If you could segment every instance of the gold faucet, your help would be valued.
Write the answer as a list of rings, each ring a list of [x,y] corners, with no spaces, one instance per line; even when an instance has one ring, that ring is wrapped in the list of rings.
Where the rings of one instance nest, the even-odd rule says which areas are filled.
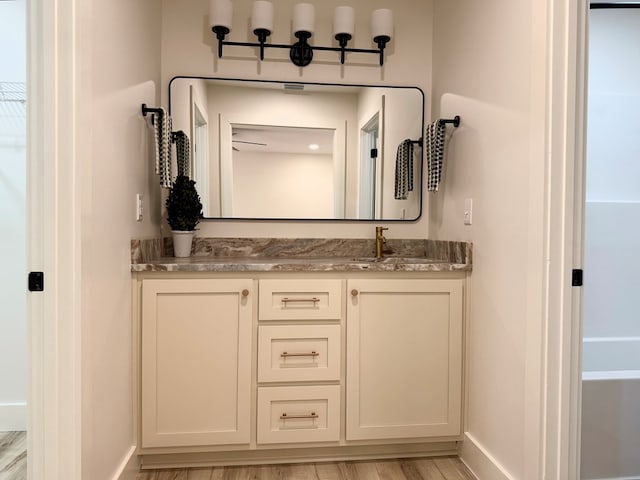
[[[386,242],[386,238],[384,237],[383,232],[384,231],[388,230],[388,228],[386,227],[377,226],[376,229],[376,258],[382,258],[383,250],[383,246]]]

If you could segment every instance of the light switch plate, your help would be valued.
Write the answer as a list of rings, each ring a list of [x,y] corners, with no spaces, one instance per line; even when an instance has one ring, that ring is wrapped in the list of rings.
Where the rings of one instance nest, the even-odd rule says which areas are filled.
[[[136,194],[136,221],[140,222],[143,218],[143,195],[141,194]]]
[[[464,224],[467,225],[472,225],[472,218],[473,202],[472,198],[467,198],[465,199],[464,210]]]

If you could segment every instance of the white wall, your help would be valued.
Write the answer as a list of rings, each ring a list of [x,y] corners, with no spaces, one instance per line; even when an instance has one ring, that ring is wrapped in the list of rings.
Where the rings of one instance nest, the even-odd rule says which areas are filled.
[[[640,201],[640,161],[640,135],[638,135],[640,103],[640,51],[637,47],[640,40],[640,11],[635,9],[599,9],[590,11],[589,24],[589,76],[587,142],[587,176],[586,193],[587,201],[624,202],[628,201],[635,202]]]
[[[27,367],[26,310],[26,199],[26,138],[25,105],[12,102],[0,102],[0,217],[2,221],[0,229],[2,239],[2,272],[0,276],[0,302],[2,306],[0,320],[0,430],[26,430]],[[26,80],[25,60],[26,48],[25,0],[0,3],[0,43],[3,47],[2,61],[0,61],[0,82],[19,82],[23,84]]]
[[[334,212],[333,164],[331,155],[240,152],[234,152],[233,205],[233,216],[248,218],[274,217],[285,218],[333,218]],[[307,181],[312,178],[312,185]]]
[[[640,242],[640,161],[640,116],[640,50],[636,47],[640,41],[640,11],[631,9],[613,10],[591,10],[589,37],[589,80],[587,146],[587,169],[585,223],[585,272],[583,332],[585,337],[607,337],[640,336],[634,292],[638,291],[640,284],[637,273],[640,268],[640,258],[637,254],[637,247]]]
[[[80,122],[77,132],[81,139],[81,176],[83,181],[82,222],[82,479],[109,480],[117,473],[118,466],[127,461],[135,443],[134,376],[131,311],[130,240],[134,238],[154,237],[159,234],[159,182],[152,172],[150,135],[140,111],[141,102],[153,107],[159,103],[160,43],[160,5],[154,0],[112,0],[108,2],[96,0],[78,3],[78,35],[83,41],[78,64],[79,78],[77,99]],[[142,193],[144,200],[144,220],[138,224],[135,219],[135,193]]]
[[[163,0],[162,57],[163,101],[167,100],[166,87],[173,76],[181,74],[283,80],[402,85],[417,85],[426,92],[430,92],[432,37],[432,1],[397,0],[393,2],[395,22],[395,36],[387,50],[384,69],[379,67],[375,55],[347,54],[347,64],[341,68],[334,53],[320,52],[312,64],[302,69],[290,64],[287,51],[268,51],[265,55],[270,60],[260,63],[253,49],[245,47],[227,47],[223,59],[217,59],[215,39],[208,29],[208,0],[185,2],[178,0]],[[374,9],[389,7],[387,0],[329,0],[316,5],[316,33],[312,41],[319,45],[332,45],[332,23],[334,7],[345,4],[356,8],[356,28],[353,46],[357,48],[372,48],[370,33],[370,14]],[[318,223],[201,221],[199,236],[309,237],[318,236]],[[322,224],[321,233],[329,237],[371,237],[374,233],[372,223],[331,222]],[[296,0],[283,0],[276,4],[276,22],[272,39],[273,43],[290,43],[292,38],[291,29],[291,13]],[[252,2],[234,2],[234,18],[230,40],[243,41],[250,38],[247,33]],[[428,222],[425,214],[418,222],[403,224],[392,224],[388,233],[390,238],[424,238],[427,233]],[[427,116],[431,110],[427,104]]]
[[[637,253],[640,242],[640,202],[587,202],[585,210],[585,254],[584,266],[585,270],[583,316],[583,337],[640,337],[640,324],[638,316],[636,292],[640,291],[640,279],[637,274],[640,269],[640,258]]]
[[[544,105],[544,97],[536,96],[540,85],[544,86],[544,65],[538,69],[533,68],[539,58],[544,59],[544,41],[534,41],[534,37],[545,30],[533,28],[545,3],[534,0],[489,0],[481,2],[466,2],[463,9],[458,2],[436,1],[434,12],[434,109],[440,117],[462,116],[462,126],[454,132],[450,127],[444,179],[440,192],[432,194],[429,214],[431,238],[473,241],[473,267],[468,326],[466,442],[470,442],[493,463],[495,475],[488,478],[537,479],[539,436],[540,386],[537,377],[540,366],[540,346],[530,350],[531,335],[541,324],[539,287],[543,282],[529,262],[542,265],[542,257],[530,258],[541,251],[543,225],[536,215],[543,189],[544,139],[535,135],[545,118],[534,117],[538,107]],[[464,226],[464,198],[473,198],[473,226]],[[463,457],[477,468],[478,462],[463,450]],[[540,146],[539,157],[532,154]]]

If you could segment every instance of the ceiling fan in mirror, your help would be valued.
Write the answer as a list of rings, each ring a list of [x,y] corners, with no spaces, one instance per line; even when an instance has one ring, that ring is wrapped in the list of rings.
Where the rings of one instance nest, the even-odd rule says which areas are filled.
[[[267,145],[266,143],[254,142],[249,141],[232,139],[232,144],[242,144],[252,145],[266,147]],[[236,147],[238,146],[234,145],[232,147],[233,151],[241,151]],[[238,132],[234,132],[233,131],[232,136],[236,136]]]

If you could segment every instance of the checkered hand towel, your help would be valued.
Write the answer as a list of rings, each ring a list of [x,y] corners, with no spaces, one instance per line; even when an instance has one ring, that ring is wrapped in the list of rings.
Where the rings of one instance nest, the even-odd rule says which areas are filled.
[[[190,177],[190,145],[188,136],[186,135],[184,131],[181,130],[175,133],[177,165],[178,170],[177,174]]]
[[[442,166],[444,153],[446,125],[438,121],[436,121],[427,126],[425,137],[426,142],[425,151],[428,171],[427,178],[427,190],[433,192],[437,192],[439,184],[441,180]]]
[[[395,183],[394,198],[397,200],[405,200],[408,196],[408,192],[413,190],[413,142],[409,139],[404,139],[399,145],[397,150],[395,170]]]
[[[171,156],[172,140],[171,142],[172,125],[172,121],[166,110],[161,107],[161,113],[152,117],[156,119],[153,123],[155,138],[155,173],[160,176],[160,185],[164,188],[171,188],[171,164],[172,166]]]

